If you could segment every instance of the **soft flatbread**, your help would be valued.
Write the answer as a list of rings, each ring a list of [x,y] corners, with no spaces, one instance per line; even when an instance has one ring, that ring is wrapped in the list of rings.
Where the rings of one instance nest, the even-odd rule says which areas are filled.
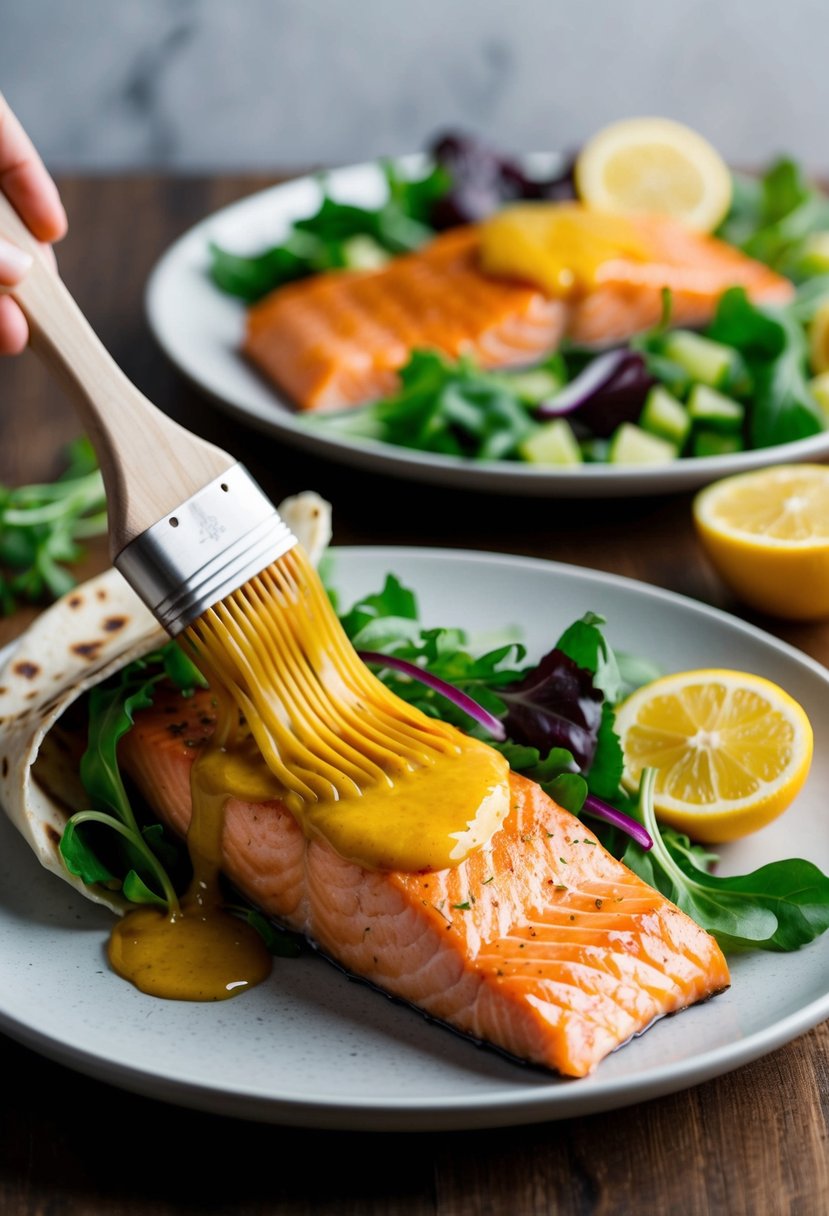
[[[68,817],[88,804],[77,773],[78,754],[55,725],[77,698],[130,662],[164,644],[169,638],[117,570],[111,569],[78,587],[44,611],[16,642],[0,668],[0,805],[30,845],[41,863],[91,899],[120,912],[127,906],[118,893],[84,883],[65,869],[58,847]],[[285,500],[277,510],[316,564],[331,538],[331,506],[317,494],[307,492]]]

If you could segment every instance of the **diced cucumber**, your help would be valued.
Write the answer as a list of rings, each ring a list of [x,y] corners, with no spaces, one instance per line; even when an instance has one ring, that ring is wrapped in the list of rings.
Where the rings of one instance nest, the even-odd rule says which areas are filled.
[[[616,430],[611,438],[608,455],[609,463],[627,465],[655,465],[672,463],[679,456],[676,445],[658,436],[649,433],[633,423],[623,423]]]
[[[510,392],[529,404],[536,404],[558,393],[564,384],[564,377],[556,374],[551,368],[537,368],[519,372],[503,372],[494,374],[494,378]]]
[[[564,418],[558,418],[542,424],[519,445],[518,452],[522,459],[531,463],[567,466],[581,464],[583,460],[581,450],[570,425]]]
[[[730,454],[742,451],[744,447],[743,441],[740,435],[736,433],[727,433],[706,428],[701,428],[694,433],[692,440],[692,453],[694,457],[703,457]]]
[[[649,392],[639,419],[639,425],[646,431],[669,441],[681,450],[691,429],[691,419],[684,405],[679,401],[661,385],[656,385]]]
[[[693,381],[687,370],[661,354],[648,352],[646,358],[648,370],[652,376],[670,391],[676,398],[685,399],[692,386]]]
[[[829,426],[829,372],[824,372],[812,378],[809,382],[809,387],[820,407],[827,425]]]
[[[745,410],[742,404],[703,384],[696,384],[692,390],[688,403],[688,414],[695,424],[701,424],[708,428],[728,433],[736,433],[740,431],[744,422]]]
[[[688,330],[676,330],[666,334],[663,343],[663,353],[665,357],[684,368],[694,381],[716,388],[724,387],[730,384],[742,365],[739,353],[733,348]]]
[[[391,255],[371,236],[367,234],[357,234],[342,242],[343,263],[345,268],[356,270],[369,270],[378,269],[389,261]]]

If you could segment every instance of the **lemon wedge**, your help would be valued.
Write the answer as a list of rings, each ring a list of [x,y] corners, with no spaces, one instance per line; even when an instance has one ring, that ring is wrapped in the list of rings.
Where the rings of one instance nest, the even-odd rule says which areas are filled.
[[[696,494],[691,511],[698,537],[711,562],[726,585],[747,604],[763,612],[785,618],[807,620],[829,616],[829,467],[812,464],[774,466],[721,479]]]
[[[721,843],[741,838],[775,819],[790,805],[809,774],[814,738],[806,712],[787,692],[765,678],[737,671],[712,669],[679,673],[661,678],[635,691],[617,710],[616,725],[624,751],[624,784],[632,789],[637,787],[644,767],[656,768],[654,807],[658,818],[703,843]]]
[[[710,232],[723,220],[731,202],[732,182],[730,171],[720,155],[709,142],[688,126],[656,116],[623,120],[603,128],[585,144],[575,163],[575,182],[578,195],[590,208],[620,212],[643,211],[669,214],[699,231]]]

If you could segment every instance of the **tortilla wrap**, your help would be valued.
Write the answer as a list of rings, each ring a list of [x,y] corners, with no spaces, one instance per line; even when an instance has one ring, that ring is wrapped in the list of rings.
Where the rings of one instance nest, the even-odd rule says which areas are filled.
[[[169,637],[116,569],[111,568],[73,590],[44,611],[14,645],[0,668],[0,804],[43,864],[90,899],[121,913],[129,906],[119,893],[88,885],[65,869],[58,847],[68,817],[89,805],[78,774],[77,755],[53,728],[65,712],[84,692],[107,679],[129,662],[167,643]],[[277,510],[316,565],[331,538],[331,506],[317,494],[307,492],[285,500]]]

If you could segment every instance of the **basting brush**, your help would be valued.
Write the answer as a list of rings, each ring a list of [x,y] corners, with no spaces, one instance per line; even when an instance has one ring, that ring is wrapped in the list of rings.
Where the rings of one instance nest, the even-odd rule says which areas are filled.
[[[506,764],[500,756],[445,723],[426,716],[390,692],[359,659],[333,611],[318,576],[278,512],[247,470],[226,452],[185,430],[155,407],[117,366],[7,200],[0,194],[0,233],[33,255],[32,269],[11,293],[28,317],[32,344],[70,390],[99,459],[107,496],[112,562],[171,636],[185,635],[205,672],[218,678],[248,722],[262,756],[283,787],[287,804],[295,811],[322,803],[337,803],[394,786],[401,776],[452,768],[453,780],[466,771],[455,820],[461,831],[445,833],[434,848],[414,822],[410,852],[402,851],[412,869],[431,868],[466,855],[506,812]],[[370,863],[384,862],[382,856],[364,848],[359,857]],[[416,779],[420,803],[436,797]]]

